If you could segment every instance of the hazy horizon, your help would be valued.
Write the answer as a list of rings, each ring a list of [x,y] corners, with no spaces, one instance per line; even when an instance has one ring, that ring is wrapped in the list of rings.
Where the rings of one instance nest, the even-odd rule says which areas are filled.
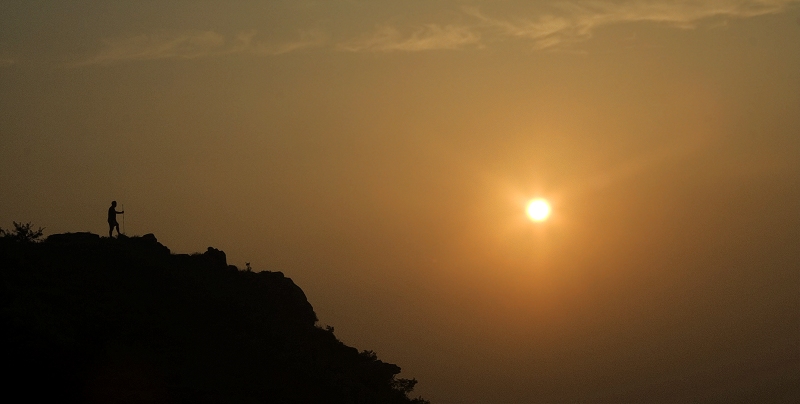
[[[800,375],[800,4],[799,0],[619,1],[492,1],[275,1],[73,2],[6,2],[0,11],[0,228],[22,221],[46,228],[46,234],[85,231],[107,235],[106,212],[112,199],[124,206],[127,234],[153,233],[174,252],[191,253],[212,246],[226,251],[230,264],[286,273],[304,290],[323,324],[334,326],[339,339],[403,367],[402,377],[419,379],[415,392],[435,403],[733,400],[738,397],[797,398]],[[553,208],[549,220],[537,224],[527,219],[524,206],[533,198],[546,198]]]

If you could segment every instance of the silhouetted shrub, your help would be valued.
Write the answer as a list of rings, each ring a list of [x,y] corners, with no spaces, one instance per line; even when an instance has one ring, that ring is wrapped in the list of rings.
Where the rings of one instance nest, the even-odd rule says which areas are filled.
[[[13,222],[14,230],[7,230],[0,228],[0,237],[14,240],[20,242],[38,242],[43,235],[44,228],[38,228],[37,230],[33,230],[30,222],[24,224],[15,222]]]
[[[414,388],[417,383],[417,379],[408,379],[400,378],[392,381],[392,388],[405,394],[410,393]]]
[[[359,355],[363,358],[372,361],[378,360],[376,352],[375,352],[371,350],[362,350]]]

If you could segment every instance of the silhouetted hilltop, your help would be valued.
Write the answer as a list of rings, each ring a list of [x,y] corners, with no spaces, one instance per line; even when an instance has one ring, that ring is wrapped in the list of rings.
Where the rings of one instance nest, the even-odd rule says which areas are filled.
[[[153,236],[108,238],[89,233],[53,234],[40,243],[0,236],[2,359],[5,380],[4,397],[14,402],[185,403],[421,403],[425,400],[407,398],[416,381],[396,378],[400,367],[378,360],[375,353],[346,346],[335,337],[332,330],[316,327],[317,316],[300,288],[280,272],[249,272],[227,264],[224,252],[211,248],[201,254],[173,254]]]

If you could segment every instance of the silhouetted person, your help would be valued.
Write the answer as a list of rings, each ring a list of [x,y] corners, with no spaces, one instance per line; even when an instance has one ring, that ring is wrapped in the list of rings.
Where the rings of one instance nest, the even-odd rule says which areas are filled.
[[[112,237],[113,231],[115,227],[119,236],[120,235],[119,224],[116,219],[116,214],[124,214],[124,211],[119,211],[119,212],[115,210],[117,203],[116,201],[112,201],[111,206],[108,210],[109,235],[109,237]]]

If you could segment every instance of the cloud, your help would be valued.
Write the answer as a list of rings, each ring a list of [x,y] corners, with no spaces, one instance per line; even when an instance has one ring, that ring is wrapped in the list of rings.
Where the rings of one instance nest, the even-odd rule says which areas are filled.
[[[8,67],[13,65],[17,63],[17,60],[12,58],[8,58],[0,57],[0,67]]]
[[[322,46],[328,40],[327,36],[320,32],[316,31],[308,31],[301,34],[299,39],[289,42],[277,44],[270,44],[254,41],[257,32],[253,30],[249,31],[241,32],[237,35],[230,53],[246,53],[266,55],[278,55],[292,52],[306,48]]]
[[[380,52],[403,51],[410,52],[449,49],[457,49],[480,43],[480,34],[464,26],[429,24],[416,29],[409,35],[404,35],[398,30],[391,26],[381,26],[374,33],[355,39],[338,44],[337,48],[344,51],[357,52]]]
[[[671,1],[657,0],[645,0],[618,2],[585,0],[560,2],[554,6],[555,12],[530,19],[521,18],[507,19],[489,17],[477,8],[463,8],[465,13],[476,18],[482,27],[502,36],[533,40],[537,49],[551,48],[560,44],[578,42],[590,38],[595,30],[601,27],[625,23],[648,22],[665,24],[684,29],[695,28],[701,21],[712,18],[746,18],[782,12],[799,0],[675,0]]]
[[[103,48],[96,54],[72,65],[74,66],[97,65],[103,65],[126,61],[168,59],[191,59],[220,53],[224,51],[225,40],[223,36],[212,31],[185,33],[171,36],[161,34],[151,35],[141,35],[127,38],[103,40]]]
[[[95,54],[87,58],[68,64],[69,67],[76,67],[96,65],[107,65],[129,61],[140,61],[166,59],[192,59],[234,54],[278,55],[295,51],[305,48],[322,45],[327,39],[322,35],[314,32],[300,34],[300,39],[291,42],[276,44],[272,44],[256,41],[256,31],[245,31],[238,34],[231,40],[226,39],[223,35],[212,31],[198,31],[170,35],[162,34],[142,35],[126,38],[108,39],[104,40],[102,48]]]
[[[568,49],[567,45],[587,40],[600,28],[625,23],[646,22],[666,25],[684,29],[691,29],[712,18],[725,19],[747,18],[783,12],[800,0],[630,0],[621,1],[601,0],[567,0],[554,3],[548,13],[527,16],[501,17],[487,13],[476,7],[462,8],[464,14],[473,18],[471,23],[446,24],[432,23],[418,26],[412,29],[404,29],[389,25],[381,25],[374,31],[354,38],[336,43],[335,50],[351,52],[412,52],[483,47],[486,41],[516,39],[532,41],[535,49]],[[195,31],[169,34],[159,33],[103,40],[98,52],[66,65],[72,67],[114,64],[124,62],[169,59],[192,59],[237,54],[266,55],[279,55],[315,47],[321,47],[330,42],[325,34],[315,31],[302,32],[296,40],[280,43],[266,42],[258,39],[257,31],[250,30],[228,37],[213,31]],[[0,58],[0,67],[13,65],[17,60]]]

